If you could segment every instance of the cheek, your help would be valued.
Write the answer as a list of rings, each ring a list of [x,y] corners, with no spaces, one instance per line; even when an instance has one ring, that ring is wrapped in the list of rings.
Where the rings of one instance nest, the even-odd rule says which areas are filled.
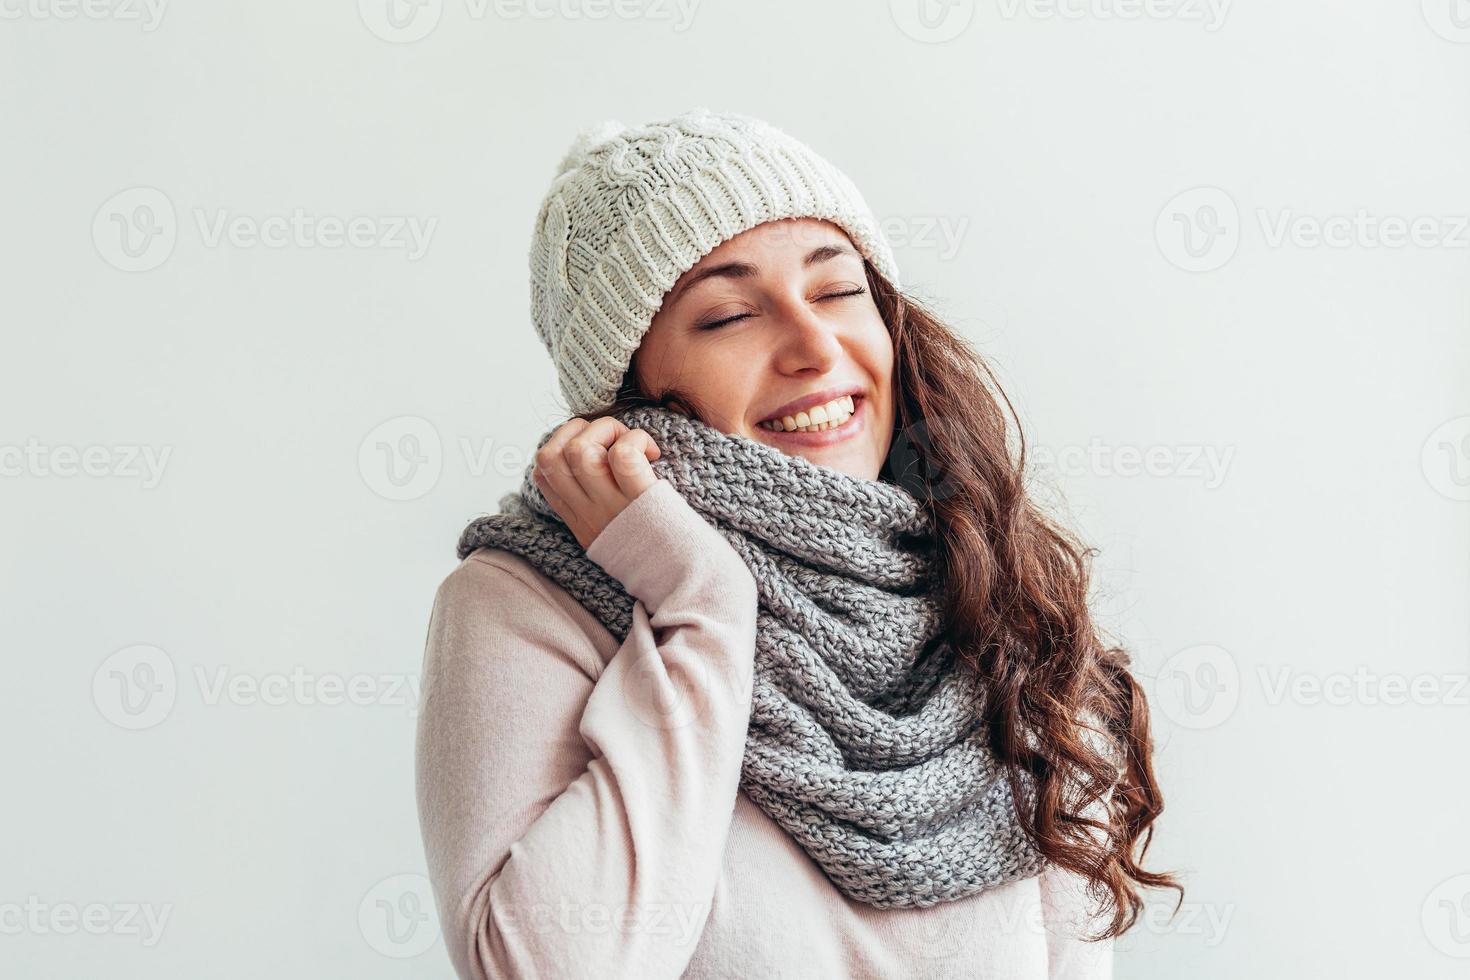
[[[737,344],[716,344],[702,350],[690,349],[680,352],[675,361],[679,366],[676,383],[694,395],[712,417],[710,421],[724,431],[730,431],[741,423],[750,412],[753,399],[759,394],[764,359]]]
[[[891,338],[886,327],[874,310],[874,317],[864,334],[860,354],[867,369],[882,393],[889,394],[894,364],[894,352]]]
[[[740,427],[751,410],[752,396],[756,392],[757,382],[755,378],[730,374],[723,374],[710,384],[699,390],[699,394],[704,403],[716,417],[718,426],[726,432]]]

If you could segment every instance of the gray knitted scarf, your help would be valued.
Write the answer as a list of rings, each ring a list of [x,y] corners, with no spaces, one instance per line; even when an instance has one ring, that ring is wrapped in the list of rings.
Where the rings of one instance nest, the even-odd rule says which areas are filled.
[[[795,840],[844,894],[878,908],[923,907],[962,898],[1040,872],[1043,860],[1017,825],[1010,786],[986,744],[979,713],[983,691],[972,670],[956,668],[933,589],[933,519],[914,496],[892,483],[858,479],[744,437],[727,435],[692,418],[664,408],[638,407],[617,415],[628,427],[646,429],[663,453],[651,468],[728,540],[753,573],[759,600],[751,712],[739,788]],[[457,546],[460,559],[484,545],[518,554],[592,611],[621,643],[631,628],[633,600],[618,582],[590,559],[532,482],[528,465],[522,488],[501,498],[501,513],[479,518],[466,527]]]

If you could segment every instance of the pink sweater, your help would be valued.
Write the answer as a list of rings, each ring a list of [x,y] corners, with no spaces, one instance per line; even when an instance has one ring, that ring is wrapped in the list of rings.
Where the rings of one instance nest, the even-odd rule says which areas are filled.
[[[1100,980],[1111,977],[1112,943],[1084,943],[1077,935],[1094,927],[1077,878],[1056,871],[927,909],[878,910],[843,896],[789,836],[737,788],[750,705],[756,605],[752,576],[728,543],[662,479],[616,516],[586,552],[635,597],[632,630],[622,645],[571,596],[514,554],[489,548],[473,552],[440,584],[428,632],[417,743],[417,797],[428,867],[448,953],[460,977],[800,978],[889,977]]]

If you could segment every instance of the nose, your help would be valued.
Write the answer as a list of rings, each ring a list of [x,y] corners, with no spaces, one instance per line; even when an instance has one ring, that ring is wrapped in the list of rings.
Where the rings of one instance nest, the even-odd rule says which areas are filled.
[[[779,318],[775,364],[782,373],[795,374],[805,372],[824,374],[836,364],[843,351],[838,324],[820,316],[803,301],[787,304]]]

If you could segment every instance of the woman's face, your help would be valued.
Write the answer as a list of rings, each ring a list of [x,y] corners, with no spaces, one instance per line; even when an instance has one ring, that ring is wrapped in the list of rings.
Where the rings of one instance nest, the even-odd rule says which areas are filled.
[[[854,477],[877,480],[885,461],[894,419],[892,391],[893,353],[891,338],[867,286],[863,260],[838,225],[811,217],[767,222],[735,236],[712,250],[673,285],[641,343],[634,363],[641,390],[656,396],[671,386],[691,393],[705,412],[704,422],[723,432],[753,439]],[[822,430],[788,429],[799,423]]]

